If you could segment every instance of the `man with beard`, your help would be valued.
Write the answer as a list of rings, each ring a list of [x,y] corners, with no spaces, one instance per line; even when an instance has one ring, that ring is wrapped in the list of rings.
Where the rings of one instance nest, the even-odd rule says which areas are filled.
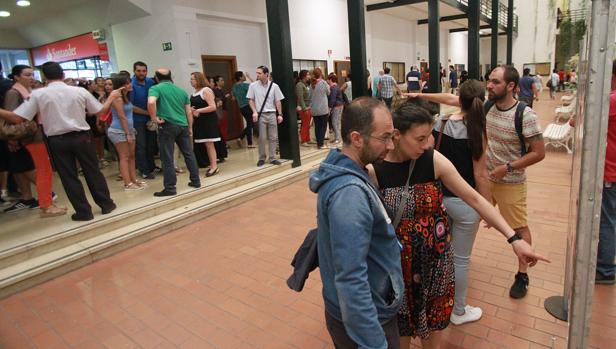
[[[366,165],[383,160],[388,151],[394,149],[393,138],[394,131],[391,113],[383,103],[368,97],[359,97],[344,109],[341,124],[343,146],[341,150],[333,149],[310,179],[310,189],[318,194],[317,205],[318,234],[317,241],[320,272],[323,285],[326,324],[335,346],[339,348],[399,348],[399,337],[397,321],[397,314],[404,288],[401,269],[400,248],[388,214],[366,170]]]
[[[487,85],[489,100],[495,104],[487,111],[486,120],[486,128],[488,141],[487,158],[487,166],[490,177],[493,202],[497,204],[502,215],[510,226],[526,241],[531,245],[532,239],[527,220],[527,190],[525,169],[530,166],[542,160],[545,156],[545,148],[541,129],[536,114],[530,107],[526,107],[523,112],[522,123],[522,134],[526,150],[525,155],[521,153],[520,139],[515,126],[515,118],[518,102],[514,97],[520,79],[518,71],[510,66],[501,66],[496,68],[491,72]],[[515,277],[515,281],[510,290],[510,297],[517,299],[522,298],[526,295],[529,282],[527,272],[528,264],[519,259],[519,270]],[[430,101],[459,107],[459,97],[451,94],[434,94]],[[404,94],[415,98],[417,94]]]

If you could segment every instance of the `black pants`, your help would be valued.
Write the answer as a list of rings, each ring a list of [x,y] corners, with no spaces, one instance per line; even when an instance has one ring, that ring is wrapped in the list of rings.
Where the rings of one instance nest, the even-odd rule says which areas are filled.
[[[242,139],[246,136],[248,146],[253,144],[253,125],[252,110],[248,104],[240,109],[241,113],[243,116],[246,122],[246,126],[242,133],[240,137],[240,139]]]
[[[391,108],[392,103],[393,99],[393,97],[388,98],[384,98],[384,96],[382,99],[385,103],[388,108]]]
[[[328,115],[326,114],[324,115],[320,115],[314,116],[313,114],[313,118],[315,126],[315,134],[317,141],[317,146],[321,148],[324,144],[325,133],[326,133],[328,122]]]
[[[333,317],[326,311],[325,313],[326,326],[336,349],[355,349],[359,347],[347,334],[343,323]],[[400,349],[400,338],[398,326],[397,315],[394,318],[382,326],[385,334],[388,345],[388,349]]]
[[[92,217],[92,209],[86,197],[84,188],[78,176],[77,165],[78,160],[84,175],[85,179],[91,194],[97,205],[103,209],[109,208],[114,204],[111,198],[107,183],[105,178],[98,167],[98,160],[94,144],[89,131],[83,131],[79,132],[70,132],[63,135],[48,137],[50,151],[59,176],[68,198],[79,217]]]

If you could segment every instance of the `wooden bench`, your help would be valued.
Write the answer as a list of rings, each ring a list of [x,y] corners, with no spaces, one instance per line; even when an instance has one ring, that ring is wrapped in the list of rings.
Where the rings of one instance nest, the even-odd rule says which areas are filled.
[[[565,147],[570,155],[571,155],[573,146],[572,127],[567,123],[560,124],[550,123],[546,128],[543,134],[544,139],[546,147],[549,145],[556,147]]]

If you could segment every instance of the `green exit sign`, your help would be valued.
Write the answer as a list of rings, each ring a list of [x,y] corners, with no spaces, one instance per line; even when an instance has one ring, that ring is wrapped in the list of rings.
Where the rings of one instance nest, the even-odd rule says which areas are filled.
[[[166,43],[162,43],[162,47],[163,51],[171,51],[172,49],[172,43],[170,42],[164,42]]]

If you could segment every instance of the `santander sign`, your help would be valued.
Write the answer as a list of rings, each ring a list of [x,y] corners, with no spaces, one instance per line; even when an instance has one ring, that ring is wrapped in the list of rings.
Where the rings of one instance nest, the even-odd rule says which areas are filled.
[[[107,52],[101,52],[99,42],[93,39],[91,33],[87,33],[82,35],[48,44],[37,47],[31,49],[32,58],[35,66],[39,66],[48,61],[52,61],[61,62],[104,55]]]

